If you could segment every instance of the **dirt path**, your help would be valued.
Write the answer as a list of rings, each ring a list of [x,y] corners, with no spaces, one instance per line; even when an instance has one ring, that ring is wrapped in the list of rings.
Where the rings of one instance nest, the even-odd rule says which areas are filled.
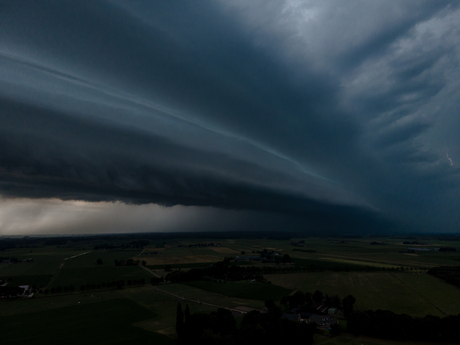
[[[49,282],[45,288],[48,288],[55,279],[55,278],[58,274],[60,270],[61,270],[65,263],[65,261],[81,256],[87,254],[91,252],[92,251],[89,251],[87,252],[75,255],[70,257],[64,258],[57,270],[50,281]]]
[[[161,278],[159,275],[147,268],[139,264],[139,266],[151,274],[157,277],[157,278]]]
[[[88,251],[88,252],[83,253],[72,256],[64,259],[64,261],[71,259],[87,254],[91,252],[92,251]]]
[[[181,296],[175,294],[153,286],[150,287],[152,288],[163,293],[173,296],[179,299],[184,301],[191,302],[203,305],[205,305],[218,308],[222,308],[231,311],[240,312],[238,313],[246,314],[247,312],[232,308],[226,307],[221,305],[217,305],[205,302],[199,300],[195,300]],[[141,267],[153,275],[159,278],[160,278],[160,276],[146,267],[139,265]]]
[[[218,308],[222,308],[227,310],[236,312],[244,314],[248,313],[246,312],[238,309],[227,307],[221,305],[217,305],[205,302],[199,300],[195,300],[181,296],[175,294],[153,286],[151,286],[151,288],[164,293],[175,297],[179,299],[184,301],[191,302],[203,305],[205,305]]]

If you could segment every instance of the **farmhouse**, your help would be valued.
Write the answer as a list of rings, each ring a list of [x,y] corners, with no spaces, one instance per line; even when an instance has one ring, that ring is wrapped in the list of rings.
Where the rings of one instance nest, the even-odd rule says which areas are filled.
[[[238,256],[233,260],[236,261],[247,261],[260,262],[262,260],[260,256]]]
[[[408,248],[408,250],[415,251],[420,251],[424,252],[431,251],[435,251],[437,252],[441,249],[437,248]]]
[[[337,317],[334,315],[323,315],[314,313],[304,312],[293,313],[289,312],[282,315],[282,318],[301,323],[305,323],[309,324],[312,323],[316,323],[318,327],[323,328],[328,328],[338,323]]]
[[[30,297],[34,295],[30,293],[30,286],[28,285],[24,285],[22,286],[0,286],[0,298],[3,299],[15,298]]]

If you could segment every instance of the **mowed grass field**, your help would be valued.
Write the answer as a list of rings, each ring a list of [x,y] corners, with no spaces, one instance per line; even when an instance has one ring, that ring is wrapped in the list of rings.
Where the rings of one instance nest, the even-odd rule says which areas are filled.
[[[253,308],[262,308],[264,305],[264,301],[256,299],[245,299],[237,297],[232,297],[221,294],[220,293],[202,289],[191,285],[181,284],[169,284],[160,286],[162,290],[176,295],[181,296],[194,300],[198,300],[215,305],[228,307],[245,306]]]
[[[23,262],[12,264],[4,265],[0,269],[0,280],[10,279],[12,284],[19,285],[36,285],[39,287],[45,287],[49,282],[53,276],[58,270],[60,264],[64,259],[70,255],[74,255],[78,253],[78,251],[56,248],[50,248],[46,247],[32,250],[26,249],[15,249],[4,252],[0,255],[10,257],[15,257],[21,260],[32,258],[34,262]]]
[[[181,284],[169,284],[152,287],[142,287],[118,290],[119,294],[141,305],[151,309],[159,316],[153,320],[142,322],[139,326],[149,330],[172,336],[176,335],[175,329],[176,309],[178,303],[181,303],[183,309],[188,303],[191,313],[200,312],[209,313],[216,310],[216,307],[209,306],[205,304],[199,304],[190,300],[197,301],[199,300],[208,303],[220,306],[230,307],[243,306],[241,305],[259,308],[263,306],[263,302],[259,301],[237,299],[195,288]],[[185,299],[179,298],[173,295],[184,296]]]
[[[0,325],[2,344],[81,344],[85,343],[98,344],[132,344],[141,343],[172,344],[172,339],[157,333],[149,332],[133,324],[157,317],[153,312],[128,299],[116,299],[36,312],[0,317]]]
[[[460,248],[460,242],[426,239],[420,240],[420,243],[426,243],[426,245],[419,245],[403,244],[404,240],[387,238],[370,238],[348,239],[324,238],[307,238],[303,239],[295,239],[294,241],[304,240],[305,242],[301,248],[290,246],[286,248],[291,256],[293,257],[317,260],[325,260],[329,261],[361,263],[365,265],[379,264],[383,267],[395,267],[400,266],[420,268],[427,268],[444,265],[460,265],[460,251],[452,253],[446,252],[420,252],[408,255],[407,249],[412,247],[427,248],[438,248],[443,246]],[[293,249],[315,250],[317,253],[307,253],[299,251],[293,251]],[[385,243],[378,245],[370,245],[371,242]]]
[[[109,266],[107,267],[94,265],[90,267],[68,267],[64,266],[51,281],[48,287],[60,287],[72,285],[78,290],[81,285],[109,283],[120,279],[124,280],[126,285],[128,280],[139,280],[143,279],[148,284],[152,276],[152,275],[147,272],[139,266]]]
[[[96,251],[63,261],[62,266],[57,272],[48,287],[60,287],[72,285],[78,290],[81,285],[92,284],[96,284],[109,283],[116,280],[122,279],[126,282],[133,279],[137,280],[144,279],[147,284],[153,276],[137,265],[133,266],[115,266],[114,260],[126,260],[136,256],[140,251],[125,250],[123,251]],[[101,259],[103,263],[100,265],[96,264],[98,259]]]
[[[213,263],[223,260],[225,256],[231,256],[231,254],[225,252],[229,251],[234,252],[234,251],[227,248],[215,247],[209,247],[195,248],[184,246],[186,247],[179,247],[176,245],[169,245],[162,249],[148,248],[147,247],[146,252],[153,251],[158,251],[160,254],[150,255],[142,255],[138,258],[146,261],[149,266],[172,264],[170,265],[179,264]],[[204,243],[209,241],[197,241],[196,242]],[[185,245],[191,244],[186,241]]]
[[[218,293],[227,296],[245,299],[266,300],[279,300],[283,297],[290,294],[292,290],[276,285],[266,283],[241,281],[237,282],[232,282],[220,283],[208,281],[193,281],[184,284],[197,288]]]
[[[396,313],[404,313],[414,316],[424,316],[428,314],[439,316],[443,316],[451,314],[460,314],[460,289],[427,274],[391,272],[326,272],[302,273],[265,275],[265,278],[274,284],[283,287],[312,293],[317,290],[329,295],[338,295],[342,298],[349,294],[353,295],[357,301],[355,307],[359,309],[383,309],[390,310]]]

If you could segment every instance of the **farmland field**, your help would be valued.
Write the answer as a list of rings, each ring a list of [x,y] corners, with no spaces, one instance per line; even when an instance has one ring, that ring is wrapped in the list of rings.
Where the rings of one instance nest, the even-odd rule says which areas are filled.
[[[116,299],[37,312],[1,317],[0,322],[2,333],[2,344],[80,344],[88,342],[100,344],[127,344],[151,342],[158,344],[170,344],[171,342],[166,336],[146,331],[141,328],[132,326],[137,322],[154,318],[156,316],[153,312],[141,307],[128,299]]]
[[[194,281],[186,283],[186,284],[197,288],[214,292],[228,296],[246,299],[268,300],[269,299],[278,300],[292,292],[293,291],[276,285],[256,282],[253,283],[244,281],[242,282],[235,282],[221,283],[205,281]]]
[[[210,313],[219,307],[232,308],[240,307],[262,309],[267,298],[279,302],[282,297],[300,290],[312,292],[318,290],[330,296],[337,294],[342,298],[349,294],[356,297],[355,309],[385,309],[414,316],[434,315],[439,316],[460,314],[460,289],[426,273],[430,267],[460,264],[460,252],[406,252],[410,245],[404,245],[400,239],[380,238],[339,239],[333,238],[295,238],[290,240],[254,239],[177,238],[151,242],[147,247],[129,247],[129,241],[96,239],[89,238],[81,241],[62,241],[63,245],[36,245],[32,248],[14,248],[3,251],[0,256],[17,258],[23,260],[32,258],[33,262],[21,262],[13,264],[0,263],[0,279],[11,285],[34,285],[41,290],[36,292],[34,298],[0,301],[0,328],[3,344],[47,343],[52,344],[63,343],[64,334],[68,338],[65,343],[78,343],[85,339],[92,339],[99,344],[124,343],[148,343],[169,344],[176,338],[175,323],[177,302],[189,306],[192,312]],[[264,249],[292,259],[291,263],[231,261],[230,267],[237,265],[249,271],[267,267],[278,273],[263,275],[269,283],[243,281],[224,281],[196,280],[184,283],[168,283],[164,281],[152,287],[149,280],[156,275],[166,278],[165,264],[174,270],[204,269],[228,257],[260,254]],[[335,338],[317,334],[316,344],[385,344],[379,340],[346,334]],[[433,248],[444,246],[460,247],[460,242],[424,239],[422,247]],[[115,266],[114,260],[124,261],[129,259],[145,261],[150,272],[135,264]],[[119,289],[106,284],[121,279],[125,284]],[[345,332],[346,321],[341,320],[341,326]],[[60,289],[72,285],[74,290]],[[134,280],[138,285],[127,285]],[[85,285],[85,291],[80,291],[81,285]],[[391,342],[396,345],[408,343]],[[28,332],[21,332],[27,326]]]
[[[460,304],[456,301],[460,300],[460,289],[446,283],[436,278],[426,274],[391,272],[317,272],[312,273],[301,273],[265,275],[266,279],[277,285],[288,288],[311,292],[319,290],[330,295],[338,295],[342,298],[351,293],[357,300],[355,308],[364,309],[385,309],[400,313],[404,313],[414,316],[424,316],[428,314],[440,316],[460,313]]]
[[[122,279],[126,281],[135,279],[136,280],[144,279],[146,281],[150,281],[151,275],[141,268],[137,266],[99,266],[95,265],[87,267],[71,267],[67,268],[65,265],[57,274],[48,287],[53,287],[71,285],[75,286],[77,289],[80,285],[109,283],[116,280]]]

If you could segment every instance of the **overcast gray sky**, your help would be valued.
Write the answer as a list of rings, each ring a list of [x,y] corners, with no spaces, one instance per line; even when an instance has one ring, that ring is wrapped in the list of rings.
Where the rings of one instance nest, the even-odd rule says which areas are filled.
[[[169,1],[121,0],[26,1],[2,0],[0,10],[0,234],[128,232],[146,231],[279,230],[330,231],[336,233],[391,231],[459,231],[460,153],[460,10],[458,1],[257,1]]]

